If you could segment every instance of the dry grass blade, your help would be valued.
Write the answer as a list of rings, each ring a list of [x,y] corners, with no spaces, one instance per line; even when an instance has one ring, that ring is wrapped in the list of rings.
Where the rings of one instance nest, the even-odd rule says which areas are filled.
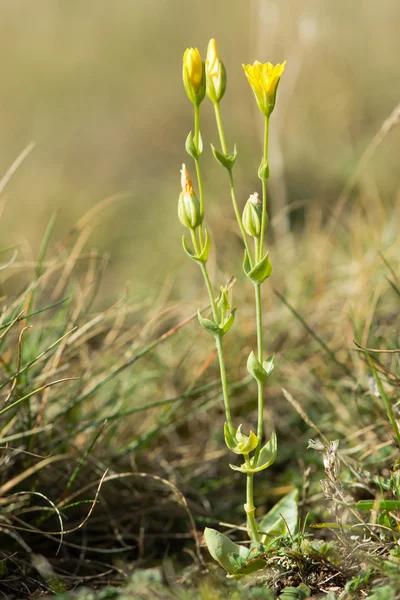
[[[378,131],[365,150],[351,176],[344,187],[339,197],[332,215],[327,227],[327,236],[332,235],[333,231],[340,216],[362,172],[388,133],[398,125],[400,121],[400,102],[383,123]]]
[[[20,154],[14,161],[5,174],[0,180],[0,194],[2,193],[8,183],[19,167],[29,155],[35,147],[35,142],[30,142],[24,149]]]
[[[35,395],[43,391],[48,387],[62,383],[68,381],[74,381],[80,379],[75,377],[70,377],[66,378],[63,378],[46,384],[38,388],[27,394],[18,400],[7,406],[0,411],[0,416],[19,405],[23,402],[29,399]]]
[[[48,502],[53,509],[57,517],[60,524],[60,540],[59,545],[56,552],[56,556],[61,548],[64,535],[64,531],[62,518],[61,514],[59,510],[53,501],[45,495],[39,492],[35,491],[21,491],[23,492],[18,492],[13,495],[18,496],[36,496],[42,498],[47,502]],[[40,508],[37,509],[40,510]]]
[[[13,478],[8,481],[0,487],[0,497],[8,492],[23,481],[35,473],[39,471],[49,465],[55,462],[62,460],[66,460],[69,456],[67,454],[61,455],[51,456],[42,460],[38,463],[27,469]]]
[[[19,373],[21,369],[22,353],[22,342],[23,336],[26,331],[32,327],[30,326],[25,326],[21,331],[19,335],[18,342],[18,353],[17,374],[12,379],[12,383],[11,388],[3,404],[7,404],[11,398],[14,390],[17,384],[18,377],[18,373]]]

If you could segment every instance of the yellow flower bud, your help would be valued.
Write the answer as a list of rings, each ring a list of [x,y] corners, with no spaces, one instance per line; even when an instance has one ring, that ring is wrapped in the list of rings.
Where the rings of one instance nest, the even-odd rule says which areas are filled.
[[[205,72],[206,70],[206,88],[207,94],[212,101],[216,103],[220,102],[226,90],[226,71],[224,65],[220,60],[218,50],[215,39],[211,39],[208,45]]]
[[[198,48],[187,48],[183,57],[183,82],[186,93],[190,101],[197,106],[201,103],[205,95],[205,75],[204,64],[202,60]]]
[[[258,193],[253,193],[248,199],[244,208],[242,218],[244,228],[247,234],[257,239],[260,235],[261,230],[262,214],[262,203],[259,198]]]
[[[262,113],[266,116],[270,116],[275,106],[276,96],[278,86],[280,79],[285,67],[286,62],[274,66],[270,63],[263,64],[256,60],[253,65],[242,65],[248,80],[253,90],[258,105]]]
[[[203,216],[201,212],[200,204],[198,199],[194,192],[193,185],[185,165],[183,163],[181,171],[181,183],[182,191],[179,197],[178,204],[178,215],[179,219],[184,226],[190,229],[194,229],[200,225],[203,220]]]

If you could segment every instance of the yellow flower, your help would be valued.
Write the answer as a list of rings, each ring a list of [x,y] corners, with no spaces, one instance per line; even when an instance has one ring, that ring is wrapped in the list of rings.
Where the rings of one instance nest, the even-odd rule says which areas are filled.
[[[270,63],[263,64],[256,60],[253,65],[243,65],[246,75],[256,97],[257,103],[262,113],[266,116],[270,116],[274,108],[275,104],[277,90],[280,79],[285,67],[286,61],[281,64],[273,65]]]
[[[207,94],[212,101],[218,103],[222,98],[225,92],[226,86],[226,73],[224,65],[220,60],[218,50],[215,39],[211,39],[208,45],[206,63],[206,88]]]
[[[193,104],[198,105],[201,103],[205,95],[205,78],[204,65],[199,52],[198,48],[187,48],[183,57],[183,81],[186,94]]]

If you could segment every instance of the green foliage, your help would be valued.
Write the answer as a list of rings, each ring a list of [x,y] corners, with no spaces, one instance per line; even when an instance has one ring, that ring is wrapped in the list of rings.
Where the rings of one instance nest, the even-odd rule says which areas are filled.
[[[255,466],[246,462],[239,466],[234,465],[230,463],[230,468],[235,471],[252,474],[257,473],[264,470],[270,466],[274,463],[277,455],[277,440],[275,431],[273,431],[270,438],[264,445],[261,449],[258,456],[256,461]]]
[[[279,596],[279,600],[303,600],[310,597],[311,591],[309,587],[303,584],[302,584],[296,588],[292,587],[287,587],[283,590]]]
[[[298,507],[297,509],[298,494],[298,490],[293,490],[286,495],[277,503],[273,507],[258,523],[259,530],[265,534],[262,539],[264,543],[268,543],[270,536],[282,536],[289,533],[293,535],[296,533],[298,522]]]
[[[272,273],[272,265],[269,258],[269,253],[267,252],[263,258],[252,267],[250,265],[248,255],[246,250],[243,263],[243,269],[248,278],[255,284],[259,284],[263,283],[266,279],[270,277]]]
[[[204,536],[207,547],[211,555],[228,573],[232,574],[238,571],[238,565],[244,565],[248,559],[250,552],[248,548],[244,546],[241,546],[233,542],[226,536],[216,530],[207,527],[204,532]]]
[[[231,171],[236,161],[237,155],[237,149],[235,144],[233,153],[228,155],[224,154],[219,151],[211,144],[212,152],[215,158],[218,163],[229,171]]]

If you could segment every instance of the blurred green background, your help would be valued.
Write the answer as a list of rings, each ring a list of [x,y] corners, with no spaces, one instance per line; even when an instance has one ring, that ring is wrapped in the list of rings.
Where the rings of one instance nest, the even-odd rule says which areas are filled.
[[[241,66],[241,62],[288,60],[271,125],[271,167],[270,194],[276,235],[287,229],[285,206],[291,204],[290,228],[301,224],[303,205],[319,203],[327,215],[357,164],[361,154],[399,101],[400,8],[398,0],[362,1],[336,0],[205,0],[201,2],[173,0],[14,0],[0,4],[1,91],[0,96],[0,173],[4,173],[27,144],[33,140],[37,145],[5,189],[2,210],[2,246],[22,241],[24,258],[36,255],[44,230],[55,208],[59,210],[55,239],[61,239],[88,210],[110,196],[122,195],[103,210],[86,247],[112,253],[111,266],[108,272],[109,290],[120,291],[126,278],[134,282],[135,294],[149,294],[162,285],[167,273],[175,273],[179,295],[194,295],[197,272],[181,250],[182,229],[176,215],[180,163],[189,162],[183,143],[192,125],[192,111],[181,84],[181,60],[186,46],[197,46],[204,57],[209,37],[215,37],[228,72],[228,89],[221,108],[230,147],[236,141],[239,153],[236,174],[240,204],[260,186],[256,174],[261,152],[261,121]],[[225,174],[212,160],[208,142],[218,143],[210,103],[204,102],[202,131],[206,149],[204,160],[209,229],[235,230]],[[399,127],[388,135],[359,179],[369,205],[378,197],[391,204],[398,194],[398,151],[400,136]]]

